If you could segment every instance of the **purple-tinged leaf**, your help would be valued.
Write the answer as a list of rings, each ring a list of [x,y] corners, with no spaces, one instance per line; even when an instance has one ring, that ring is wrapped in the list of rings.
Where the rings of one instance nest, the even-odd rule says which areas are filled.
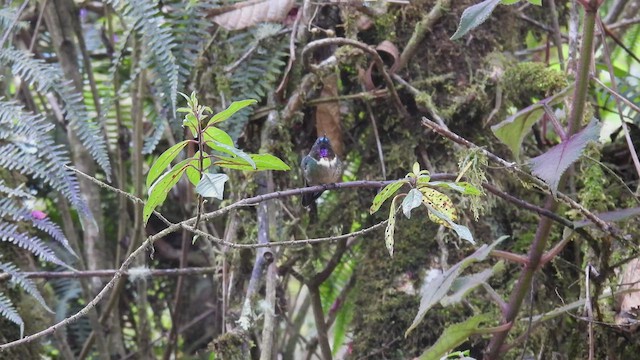
[[[569,86],[558,93],[537,103],[527,107],[519,111],[505,120],[491,127],[495,136],[508,146],[514,155],[515,159],[518,159],[522,142],[525,136],[531,128],[542,116],[545,112],[544,105],[553,106],[563,101],[573,88],[573,86]]]
[[[635,208],[630,208],[618,210],[595,214],[600,220],[607,222],[615,222],[624,220],[628,218],[640,215],[640,207],[633,207]],[[593,224],[593,222],[589,220],[581,220],[573,222],[573,225],[577,228],[588,226]]]
[[[555,146],[545,153],[535,158],[531,159],[530,164],[534,175],[542,179],[550,188],[553,194],[557,191],[558,183],[561,177],[568,167],[578,160],[587,144],[591,141],[598,141],[601,127],[600,122],[594,119],[583,129],[566,140]]]

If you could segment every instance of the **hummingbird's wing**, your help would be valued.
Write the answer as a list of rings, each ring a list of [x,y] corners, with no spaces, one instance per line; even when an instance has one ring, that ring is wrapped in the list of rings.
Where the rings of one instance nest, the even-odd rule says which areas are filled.
[[[312,205],[315,201],[324,191],[308,193],[302,194],[302,204],[304,207],[308,207]],[[310,163],[314,161],[310,156],[305,156],[301,162],[301,168],[303,172],[304,182],[305,187],[310,185],[307,179],[309,172],[308,167]]]

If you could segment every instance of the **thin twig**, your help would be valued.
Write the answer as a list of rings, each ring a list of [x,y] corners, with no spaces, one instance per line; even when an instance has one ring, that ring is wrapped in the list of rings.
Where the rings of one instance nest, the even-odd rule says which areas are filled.
[[[622,101],[636,111],[640,113],[640,108],[626,99],[618,93],[613,67],[611,61],[610,56],[605,56],[605,60],[609,69],[609,71],[611,82],[611,88],[609,88],[595,77],[592,77],[598,84],[602,86],[617,99],[616,104],[621,124],[625,137],[637,174],[640,176],[640,159],[639,159],[626,122],[623,117],[623,113],[620,101]],[[603,42],[605,53],[610,55],[606,42]],[[597,24],[602,24],[599,20]]]
[[[139,277],[153,277],[164,276],[169,277],[187,275],[185,276],[199,275],[214,274],[218,272],[220,268],[214,267],[194,267],[190,268],[151,269],[146,268],[128,270],[123,273],[123,276],[138,278]],[[107,269],[103,270],[69,271],[54,272],[48,271],[21,272],[20,274],[26,278],[43,279],[74,278],[73,279],[96,277],[113,277],[118,270],[114,269]],[[5,281],[11,278],[11,275],[3,272],[0,276],[0,281]]]
[[[6,29],[6,30],[1,39],[0,40],[0,49],[3,48],[5,41],[6,41],[13,30],[13,28],[18,21],[22,12],[25,9],[29,2],[29,0],[25,0],[21,6],[18,9],[15,14],[14,18]]]
[[[424,45],[423,41],[426,35],[450,7],[451,0],[438,0],[431,10],[415,25],[415,29],[400,56],[398,63],[398,70],[404,68],[415,54],[418,49]]]
[[[500,157],[485,149],[478,146],[445,128],[428,119],[423,117],[423,125],[432,129],[441,135],[455,142],[471,149],[476,149],[493,161],[498,163],[506,168],[526,177],[537,186],[548,194],[551,194],[551,191],[546,183],[522,170],[519,167],[516,163],[508,162]],[[578,211],[597,226],[603,231],[612,235],[620,239],[619,232],[616,228],[600,219],[594,214],[588,210],[564,193],[557,191],[554,195],[565,204]]]
[[[302,58],[306,68],[308,65],[308,56],[315,48],[333,45],[349,45],[360,49],[371,56],[378,69],[382,75],[387,86],[387,87],[391,93],[392,98],[397,109],[403,116],[410,116],[402,103],[391,78],[388,72],[386,71],[384,62],[377,51],[366,44],[361,42],[345,38],[326,38],[311,42],[304,47],[302,51]]]

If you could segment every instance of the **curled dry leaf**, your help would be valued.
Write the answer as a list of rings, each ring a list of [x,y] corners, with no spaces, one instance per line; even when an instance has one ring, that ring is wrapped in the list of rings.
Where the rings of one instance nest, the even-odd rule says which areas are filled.
[[[376,46],[376,50],[382,59],[391,74],[398,68],[400,53],[396,46],[392,42],[385,40]],[[365,88],[368,92],[376,88],[376,83],[381,83],[378,79],[381,75],[377,73],[375,62],[371,59],[368,69],[360,74]],[[374,81],[374,76],[377,80]]]
[[[316,107],[315,116],[316,128],[318,136],[326,135],[330,140],[334,151],[340,158],[344,152],[344,148],[341,127],[340,104],[338,100],[320,103]],[[338,98],[338,79],[336,73],[323,78],[323,88],[321,92],[321,98]]]
[[[255,0],[248,0],[237,4],[237,8],[231,11],[213,17],[213,21],[227,30],[240,30],[264,22],[279,22],[285,19],[295,3],[295,0],[268,0],[256,2]]]

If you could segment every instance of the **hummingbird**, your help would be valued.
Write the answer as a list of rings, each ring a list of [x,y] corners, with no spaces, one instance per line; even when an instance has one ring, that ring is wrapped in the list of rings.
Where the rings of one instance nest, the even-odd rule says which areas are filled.
[[[332,183],[338,182],[342,172],[342,163],[333,150],[330,141],[326,135],[318,138],[312,147],[308,155],[303,158],[301,164],[305,180],[305,185],[309,186]],[[323,191],[312,193],[306,193],[302,195],[302,205],[306,207],[311,205],[322,193]]]

